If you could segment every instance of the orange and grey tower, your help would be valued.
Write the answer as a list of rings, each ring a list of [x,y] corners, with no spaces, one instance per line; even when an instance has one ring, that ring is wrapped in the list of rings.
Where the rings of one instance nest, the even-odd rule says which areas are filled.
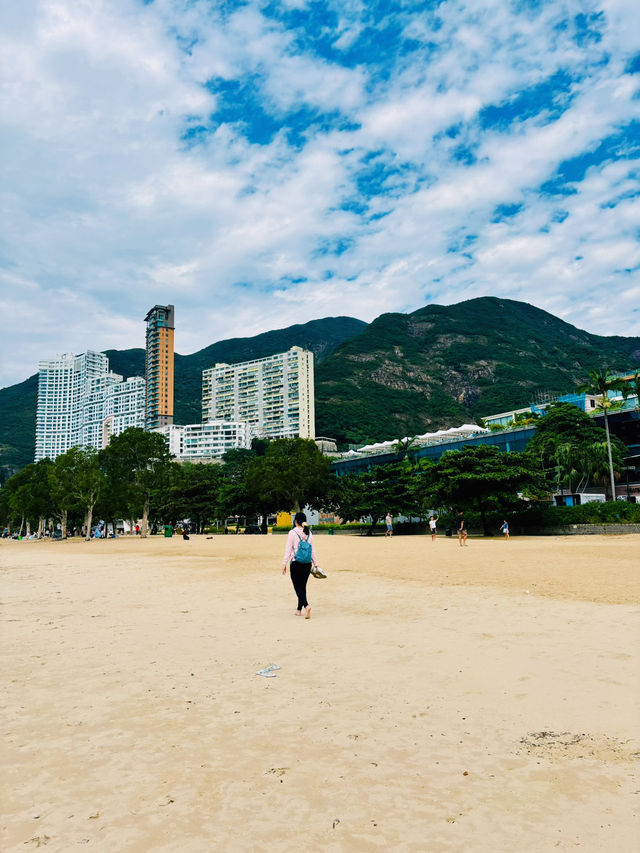
[[[173,423],[174,401],[174,305],[162,306],[157,304],[146,314],[146,383],[145,428],[149,430]]]

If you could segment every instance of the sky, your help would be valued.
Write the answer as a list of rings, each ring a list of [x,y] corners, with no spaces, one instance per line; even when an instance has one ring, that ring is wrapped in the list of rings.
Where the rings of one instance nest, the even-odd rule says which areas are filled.
[[[529,302],[593,334],[640,335],[640,37],[640,3],[633,0],[245,0],[24,0],[1,5],[0,49],[4,62],[0,120],[2,127],[0,277],[0,386],[15,384],[37,371],[37,361],[64,352],[144,346],[144,316],[154,304],[176,304],[175,350],[185,355],[224,338],[244,337],[321,317],[347,315],[370,321],[384,312],[410,312],[430,303],[451,304],[486,294]]]

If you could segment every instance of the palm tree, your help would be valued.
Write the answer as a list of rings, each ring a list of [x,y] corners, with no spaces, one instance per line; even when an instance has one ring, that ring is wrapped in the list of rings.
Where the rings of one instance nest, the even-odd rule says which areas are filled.
[[[610,470],[608,460],[608,450],[606,441],[592,443],[588,448],[586,464],[586,472],[589,478],[598,483],[605,484],[610,474]]]
[[[415,449],[416,441],[416,436],[412,436],[397,440],[394,446],[395,452],[400,456],[403,461],[407,456],[411,459],[411,451]]]
[[[568,485],[569,493],[573,492],[573,482],[581,473],[583,460],[579,458],[580,456],[580,449],[570,442],[564,442],[557,447],[554,453],[554,459],[557,465],[558,485],[559,488],[564,485]]]
[[[601,374],[594,370],[589,371],[589,382],[583,384],[578,387],[578,393],[592,394],[601,396],[601,400],[597,407],[604,415],[611,491],[611,499],[615,501],[615,481],[608,421],[608,412],[612,409],[617,408],[618,404],[609,398],[608,394],[612,391],[621,391],[625,400],[629,392],[629,387],[626,382],[613,374],[607,366]]]
[[[631,393],[636,395],[636,400],[635,407],[636,409],[640,408],[640,372],[636,371],[633,377],[630,382]]]

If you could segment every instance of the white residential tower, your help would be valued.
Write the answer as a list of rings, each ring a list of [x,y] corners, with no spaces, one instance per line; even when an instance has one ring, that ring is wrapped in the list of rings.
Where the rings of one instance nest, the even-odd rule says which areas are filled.
[[[39,365],[35,462],[46,457],[53,459],[75,446],[103,448],[112,434],[118,434],[130,426],[144,427],[144,379],[133,377],[124,382],[123,377],[109,372],[108,358],[102,353],[88,351],[80,355],[62,354],[53,359],[41,361]]]
[[[203,390],[202,403],[204,423],[220,420],[247,422],[250,426],[253,436],[270,439],[296,437],[315,438],[315,430],[313,353],[295,346],[286,352],[263,358],[232,365],[221,363],[203,371]]]

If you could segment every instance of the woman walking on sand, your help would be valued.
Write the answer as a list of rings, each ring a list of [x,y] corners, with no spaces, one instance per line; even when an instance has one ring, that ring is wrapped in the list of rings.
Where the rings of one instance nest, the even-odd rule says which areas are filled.
[[[312,564],[317,567],[318,562],[311,532],[306,523],[307,519],[305,513],[297,512],[294,518],[294,527],[289,531],[285,548],[282,570],[284,576],[287,570],[287,562],[290,562],[290,575],[297,598],[297,606],[296,615],[301,615],[302,610],[305,609],[305,618],[310,619],[311,609],[306,596],[306,588],[310,573]]]

